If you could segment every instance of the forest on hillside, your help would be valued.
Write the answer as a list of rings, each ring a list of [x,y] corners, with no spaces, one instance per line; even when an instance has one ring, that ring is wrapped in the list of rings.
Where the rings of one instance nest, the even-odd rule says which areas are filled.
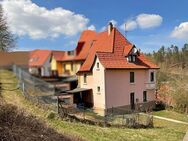
[[[156,63],[159,65],[160,69],[157,74],[157,78],[158,100],[162,101],[167,109],[172,109],[176,111],[184,113],[188,113],[188,44],[184,44],[184,46],[183,47],[179,47],[175,45],[172,45],[169,47],[162,46],[158,51],[154,51],[150,53],[145,54]]]
[[[186,42],[183,47],[179,47],[175,45],[172,45],[169,47],[162,46],[158,51],[154,51],[151,53],[147,53],[146,55],[150,58],[156,63],[160,65],[161,64],[165,65],[167,67],[181,67],[183,69],[186,67],[188,67],[188,45]]]

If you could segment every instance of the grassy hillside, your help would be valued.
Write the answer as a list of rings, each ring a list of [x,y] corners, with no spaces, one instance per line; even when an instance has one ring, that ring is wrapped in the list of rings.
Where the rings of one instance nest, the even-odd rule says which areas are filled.
[[[31,114],[26,111],[22,109],[17,100],[19,100],[17,98],[13,99],[8,99],[12,102],[8,102],[8,100],[5,96],[11,97],[15,95],[20,94],[20,91],[12,91],[12,87],[14,89],[16,88],[15,77],[11,75],[7,75],[10,74],[11,73],[8,73],[5,75],[0,74],[0,126],[0,140],[3,141],[30,141],[39,140],[52,141],[56,140],[63,141],[81,141],[81,139],[79,138],[69,136],[69,137],[63,134],[58,132],[52,128],[48,127],[40,118],[38,118],[33,114]],[[6,89],[6,91],[1,89],[1,88]]]
[[[3,91],[2,94],[4,100],[8,103],[16,106],[30,114],[31,114],[38,117],[37,118],[43,121],[49,126],[60,133],[66,134],[66,135],[84,139],[86,140],[95,141],[111,141],[109,140],[116,141],[149,141],[153,140],[158,141],[178,141],[182,140],[187,130],[188,129],[186,125],[179,124],[166,121],[157,119],[154,119],[154,124],[155,128],[146,129],[142,129],[116,128],[105,128],[94,126],[86,125],[79,123],[73,123],[61,120],[57,115],[54,119],[51,119],[47,118],[48,116],[51,112],[43,109],[28,101],[23,97],[20,90],[15,91]],[[12,73],[7,71],[0,71],[0,80],[3,84],[8,82],[13,84],[5,86],[10,88],[15,87],[17,82],[16,79]],[[11,78],[12,79],[7,79],[7,78]]]

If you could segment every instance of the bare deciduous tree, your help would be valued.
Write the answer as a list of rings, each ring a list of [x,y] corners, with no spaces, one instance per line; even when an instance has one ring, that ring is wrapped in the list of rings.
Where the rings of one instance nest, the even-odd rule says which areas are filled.
[[[16,37],[11,33],[7,24],[6,18],[4,16],[3,9],[1,5],[0,6],[0,51],[9,51],[15,47],[16,43]]]

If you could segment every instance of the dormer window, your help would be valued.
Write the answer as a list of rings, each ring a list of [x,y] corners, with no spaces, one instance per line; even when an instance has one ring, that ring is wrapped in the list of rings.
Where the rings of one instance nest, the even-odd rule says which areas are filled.
[[[128,61],[131,62],[136,62],[136,55],[129,55],[128,57]]]
[[[38,61],[39,58],[32,58],[31,57],[30,62],[34,62]]]
[[[74,51],[69,51],[67,52],[68,56],[73,56],[74,55]]]
[[[132,49],[129,53],[128,58],[127,57],[128,62],[136,62],[137,56],[139,55],[139,51],[134,45]]]

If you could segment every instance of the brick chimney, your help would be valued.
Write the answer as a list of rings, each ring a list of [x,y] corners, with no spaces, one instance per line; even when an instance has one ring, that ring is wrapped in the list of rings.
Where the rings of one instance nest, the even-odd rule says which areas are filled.
[[[112,22],[109,22],[108,27],[108,35],[110,35],[112,31],[113,27],[113,26]]]

